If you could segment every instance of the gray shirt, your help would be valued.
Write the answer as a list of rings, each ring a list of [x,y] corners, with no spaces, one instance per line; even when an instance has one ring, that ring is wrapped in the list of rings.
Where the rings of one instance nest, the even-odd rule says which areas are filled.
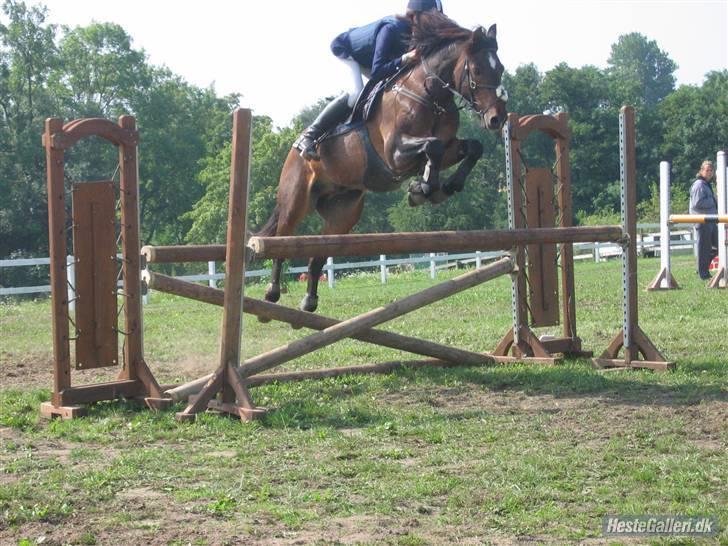
[[[692,214],[718,214],[717,201],[710,185],[710,183],[701,178],[697,178],[693,183],[690,190],[690,199],[689,212]]]

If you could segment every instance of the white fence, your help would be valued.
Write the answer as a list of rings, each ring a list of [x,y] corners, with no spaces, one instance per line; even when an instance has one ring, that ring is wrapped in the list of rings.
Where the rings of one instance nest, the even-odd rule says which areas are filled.
[[[389,273],[389,268],[407,265],[428,264],[431,277],[435,278],[438,270],[447,268],[473,264],[479,266],[481,261],[489,260],[502,256],[503,252],[480,252],[457,254],[430,254],[426,256],[393,259],[381,254],[378,259],[359,262],[336,263],[330,258],[324,267],[329,287],[335,287],[335,273],[340,271],[368,269],[379,270],[382,284],[386,283]],[[621,247],[615,244],[603,243],[579,243],[574,245],[575,259],[594,259],[596,262],[621,255]],[[640,237],[638,242],[639,246],[638,252],[642,255],[659,255],[659,234],[650,233]],[[217,281],[224,279],[225,275],[217,272],[215,262],[209,262],[207,274],[180,276],[179,278],[190,281],[207,281],[210,286],[215,286]],[[49,258],[0,260],[0,268],[9,268],[39,266],[49,266],[50,262]],[[50,292],[50,285],[40,286],[0,287],[0,296],[29,294]],[[693,236],[686,237],[690,232],[673,232],[670,245],[673,251],[683,249],[692,249],[694,245]],[[68,259],[69,281],[69,301],[73,300],[74,260],[70,255]],[[246,271],[246,278],[266,277],[270,275],[270,269]],[[286,274],[297,275],[307,271],[307,266],[287,268]],[[639,224],[638,229],[643,230],[658,228],[659,224]]]

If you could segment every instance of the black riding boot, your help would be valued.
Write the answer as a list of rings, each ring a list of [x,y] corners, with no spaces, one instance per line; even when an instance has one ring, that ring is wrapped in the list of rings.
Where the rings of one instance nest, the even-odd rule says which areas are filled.
[[[345,93],[330,102],[321,112],[313,122],[294,143],[294,147],[300,150],[300,154],[304,159],[315,160],[321,159],[316,151],[317,144],[317,140],[340,123],[344,121],[351,111],[348,105],[348,94]]]

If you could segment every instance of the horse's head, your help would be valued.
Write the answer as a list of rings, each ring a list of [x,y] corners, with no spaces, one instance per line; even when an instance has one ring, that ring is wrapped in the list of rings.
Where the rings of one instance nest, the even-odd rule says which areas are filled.
[[[506,102],[508,98],[507,92],[501,82],[504,69],[497,55],[496,26],[495,23],[486,31],[483,27],[479,27],[473,31],[471,37],[465,42],[456,65],[454,75],[455,83],[460,94],[469,102],[471,107],[478,113],[482,127],[494,130],[500,130],[506,119]]]

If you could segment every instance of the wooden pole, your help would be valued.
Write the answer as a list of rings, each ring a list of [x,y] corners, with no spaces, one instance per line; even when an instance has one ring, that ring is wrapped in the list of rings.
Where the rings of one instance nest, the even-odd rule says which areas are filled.
[[[495,250],[506,250],[527,244],[541,244],[571,242],[619,242],[622,238],[622,230],[617,226],[586,226],[580,227],[474,231],[460,231],[334,235],[271,237],[252,237],[247,245],[254,251],[256,258],[297,258],[315,256],[360,256],[422,252],[463,252]]]
[[[221,262],[226,260],[226,245],[212,244],[210,245],[192,245],[170,246],[144,246],[141,250],[141,254],[147,263],[171,263],[194,262],[208,262],[212,261]]]
[[[63,123],[61,118],[48,118],[45,123],[45,131],[43,141],[46,151],[50,269],[52,316],[52,329],[54,360],[54,380],[52,402],[54,406],[61,406],[60,393],[71,386],[71,368],[68,313],[67,280],[67,252],[64,172],[64,149],[53,147],[53,136],[63,131]]]
[[[240,361],[242,330],[242,311],[245,267],[245,245],[247,218],[247,207],[249,183],[252,124],[252,111],[245,109],[237,109],[233,114],[233,129],[226,253],[226,281],[225,285],[220,356],[220,365],[194,402],[176,416],[180,420],[194,419],[195,414],[209,407],[221,411],[237,415],[242,419],[252,419],[261,415],[263,411],[254,406],[246,387],[242,383],[237,372]],[[219,391],[220,399],[215,399]]]
[[[332,326],[310,336],[249,359],[240,366],[239,371],[243,379],[277,366],[340,340],[417,309],[512,271],[513,265],[510,258],[504,258],[485,267],[444,282],[413,295]]]

